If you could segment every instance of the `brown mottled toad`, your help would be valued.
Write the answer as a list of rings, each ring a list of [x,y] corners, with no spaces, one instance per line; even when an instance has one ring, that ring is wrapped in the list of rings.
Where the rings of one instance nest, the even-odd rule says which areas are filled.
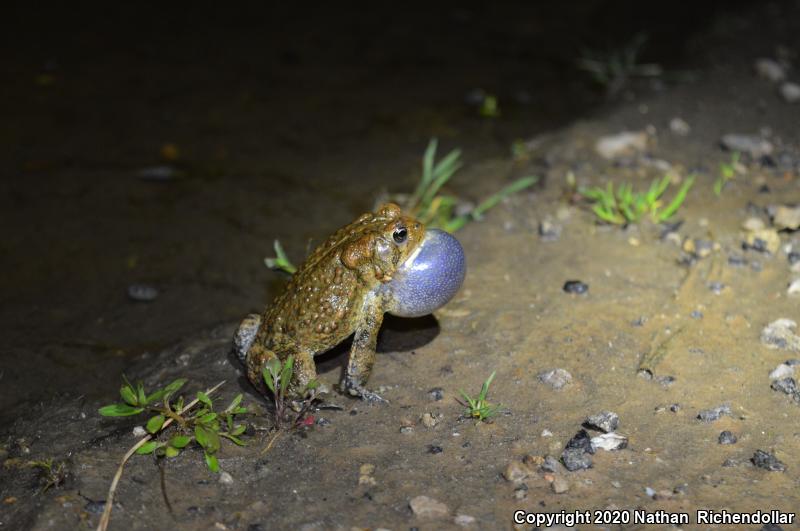
[[[235,352],[246,366],[249,380],[265,393],[261,370],[275,355],[282,361],[294,355],[294,376],[288,393],[296,397],[309,381],[317,377],[313,357],[328,350],[353,334],[352,348],[341,388],[368,401],[383,401],[381,397],[364,387],[374,363],[377,337],[385,312],[407,317],[424,315],[445,304],[461,286],[465,272],[464,254],[458,241],[447,233],[434,229],[426,231],[422,223],[403,214],[396,204],[385,204],[376,213],[367,213],[337,231],[310,254],[280,294],[261,316],[253,313],[243,320],[234,338]]]

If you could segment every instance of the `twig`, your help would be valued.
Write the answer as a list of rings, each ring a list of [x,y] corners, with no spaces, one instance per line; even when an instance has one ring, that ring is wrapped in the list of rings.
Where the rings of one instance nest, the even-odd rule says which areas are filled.
[[[261,451],[261,455],[265,454],[269,451],[280,434],[281,434],[282,430],[278,428],[275,433],[271,438],[267,446]]]
[[[136,451],[146,443],[152,439],[154,434],[148,434],[127,451],[123,457],[112,480],[106,499],[105,504],[104,511],[98,524],[97,531],[106,531],[109,524],[114,495],[119,481],[122,475],[125,464]],[[200,401],[196,398],[178,412],[181,414],[190,409]],[[206,391],[206,395],[210,395],[226,382],[222,381],[212,388]],[[160,431],[167,427],[173,422],[174,418],[169,418],[164,423]]]

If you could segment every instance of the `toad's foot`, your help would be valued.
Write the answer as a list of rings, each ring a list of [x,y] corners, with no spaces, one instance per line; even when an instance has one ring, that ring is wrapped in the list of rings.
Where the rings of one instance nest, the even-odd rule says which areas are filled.
[[[352,396],[359,397],[364,401],[371,404],[379,403],[384,404],[389,404],[389,401],[385,399],[376,393],[367,389],[360,385],[354,384],[347,384],[346,387],[347,392]]]

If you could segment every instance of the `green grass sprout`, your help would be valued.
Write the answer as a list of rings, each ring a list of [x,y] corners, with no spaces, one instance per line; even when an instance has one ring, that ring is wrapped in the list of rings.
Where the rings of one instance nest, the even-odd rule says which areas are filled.
[[[647,34],[639,33],[628,43],[622,48],[603,53],[585,50],[577,61],[578,68],[588,73],[594,82],[602,87],[609,98],[618,94],[629,85],[633,78],[652,78],[662,76],[664,71],[660,65],[653,63],[639,63],[640,54],[647,40]]]
[[[414,192],[405,203],[405,209],[429,227],[441,229],[453,233],[469,222],[479,220],[485,212],[509,196],[531,186],[538,181],[538,177],[531,176],[520,178],[484,200],[466,213],[457,212],[459,201],[457,197],[438,193],[462,166],[460,150],[455,149],[437,162],[436,157],[438,142],[435,138],[429,142],[422,160],[422,173],[421,178]]]
[[[276,270],[281,270],[290,274],[290,275],[295,273],[297,269],[289,260],[280,242],[276,239],[274,242],[274,249],[277,257],[268,257],[264,259],[264,263],[269,269]]]
[[[480,392],[477,397],[473,398],[466,394],[463,390],[459,390],[466,402],[463,402],[457,399],[458,402],[466,408],[465,414],[471,418],[476,418],[478,422],[485,421],[496,414],[502,406],[501,404],[491,405],[487,400],[488,390],[496,374],[495,370],[483,384]]]
[[[728,182],[734,179],[739,164],[739,160],[741,155],[738,151],[734,151],[731,155],[730,161],[720,163],[719,169],[720,175],[715,181],[713,186],[714,194],[718,197],[722,194],[723,189]]]
[[[48,458],[43,460],[34,460],[27,463],[28,466],[38,469],[40,473],[40,479],[45,483],[41,491],[42,494],[52,487],[58,487],[63,484],[67,477],[67,470],[66,463],[62,461],[56,463],[53,458]]]
[[[622,225],[639,222],[645,214],[649,214],[652,221],[657,223],[666,222],[676,213],[683,203],[695,180],[693,175],[689,176],[682,184],[671,201],[665,207],[662,197],[669,187],[671,179],[668,174],[662,178],[653,180],[646,192],[634,191],[632,185],[624,183],[617,186],[616,191],[613,182],[609,182],[606,187],[579,188],[578,193],[593,203],[592,210],[599,219],[609,224]]]

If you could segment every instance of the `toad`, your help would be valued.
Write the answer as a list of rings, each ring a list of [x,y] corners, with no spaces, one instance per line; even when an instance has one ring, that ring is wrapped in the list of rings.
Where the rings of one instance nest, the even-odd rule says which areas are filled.
[[[421,222],[403,213],[397,205],[388,203],[373,213],[365,213],[348,225],[338,230],[308,256],[282,291],[262,315],[250,314],[241,323],[234,337],[234,350],[247,369],[248,379],[265,394],[262,372],[266,364],[275,357],[284,362],[290,355],[294,357],[294,369],[287,395],[298,398],[309,381],[316,378],[314,356],[325,352],[353,335],[349,358],[341,386],[341,390],[372,403],[385,400],[365,387],[375,361],[377,337],[385,312],[406,318],[426,315],[449,301],[462,284],[466,271],[463,251],[458,241],[448,233],[435,229],[427,230]]]

